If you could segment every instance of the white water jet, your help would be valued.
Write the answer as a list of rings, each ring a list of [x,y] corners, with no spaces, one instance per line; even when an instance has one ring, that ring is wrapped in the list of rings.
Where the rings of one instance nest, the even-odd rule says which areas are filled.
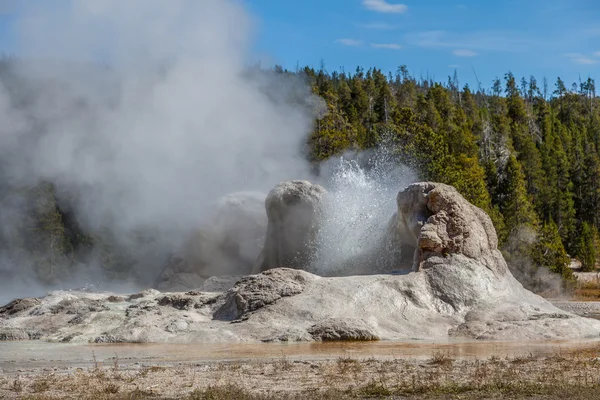
[[[389,221],[396,211],[396,194],[415,180],[415,175],[407,168],[393,162],[392,155],[387,146],[383,146],[365,161],[355,157],[342,157],[335,161],[331,176],[326,184],[328,192],[322,205],[320,225],[316,240],[317,253],[314,258],[311,268],[317,274],[327,276],[335,276],[351,274],[357,269],[374,272],[386,267],[387,256],[384,252],[379,251],[384,243]],[[364,261],[371,265],[355,265]]]

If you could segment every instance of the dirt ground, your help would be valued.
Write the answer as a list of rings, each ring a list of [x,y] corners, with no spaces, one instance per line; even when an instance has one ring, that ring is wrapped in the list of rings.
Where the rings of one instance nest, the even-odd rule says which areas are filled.
[[[391,342],[369,343],[276,345],[270,344],[229,345],[229,349],[213,345],[76,346],[27,342],[13,343],[13,350],[9,352],[10,343],[4,343],[0,349],[0,399],[133,399],[153,398],[166,399],[279,399],[412,398],[587,398],[600,398],[600,341],[580,342],[533,342],[395,343]]]

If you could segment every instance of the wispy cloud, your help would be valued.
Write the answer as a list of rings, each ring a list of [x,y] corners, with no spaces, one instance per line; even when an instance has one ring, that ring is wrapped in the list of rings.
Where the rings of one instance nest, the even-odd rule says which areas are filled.
[[[335,43],[341,44],[345,46],[356,47],[360,46],[362,45],[362,41],[354,39],[346,38],[341,38],[343,39],[339,39],[335,40]]]
[[[599,61],[597,60],[585,57],[579,57],[574,60],[576,63],[581,64],[587,65],[598,64]]]
[[[371,47],[379,49],[383,49],[398,50],[402,49],[404,47],[402,45],[395,43],[371,43]]]
[[[362,28],[376,30],[393,30],[397,29],[397,26],[383,22],[373,22],[369,23],[359,24],[358,26]]]
[[[364,7],[370,10],[383,13],[404,13],[408,8],[405,4],[397,4],[389,3],[384,0],[363,0],[362,3]]]
[[[596,52],[591,56],[579,53],[568,53],[564,55],[569,58],[570,58],[572,62],[583,65],[588,65],[599,64],[600,60],[592,57],[598,57],[600,56],[600,52]]]
[[[600,51],[596,51],[595,53],[594,51],[594,56],[596,57],[600,57]]]
[[[506,51],[510,52],[525,51],[535,46],[539,47],[543,47],[544,43],[540,42],[529,34],[523,32],[511,31],[477,31],[465,33],[457,33],[438,30],[430,31],[412,32],[405,35],[405,41],[410,44],[421,47],[434,48],[466,48],[483,51]]]
[[[478,55],[478,53],[474,51],[466,49],[457,49],[453,50],[453,52],[454,55],[460,57],[473,57]]]

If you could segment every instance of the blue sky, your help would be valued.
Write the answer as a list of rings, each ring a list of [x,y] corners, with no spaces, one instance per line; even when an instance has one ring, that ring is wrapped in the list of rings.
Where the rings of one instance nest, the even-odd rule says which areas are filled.
[[[484,86],[489,87],[496,76],[501,77],[510,69],[517,77],[533,75],[540,81],[545,75],[552,86],[558,75],[569,84],[589,75],[600,80],[600,0],[405,0],[400,2],[391,0],[237,0],[243,2],[257,22],[256,40],[253,57],[266,65],[277,63],[294,70],[297,64],[318,68],[323,60],[328,71],[339,70],[354,71],[357,65],[365,67],[376,66],[386,71],[395,71],[399,65],[406,64],[414,76],[427,76],[443,81],[457,69],[461,83],[476,84],[473,68]],[[35,0],[0,0],[0,53],[19,54],[11,28],[15,19],[14,12],[21,6]],[[60,0],[48,0],[60,5]]]
[[[249,9],[259,21],[257,52],[265,63],[276,62],[293,70],[297,64],[318,67],[323,60],[328,71],[339,70],[354,71],[357,65],[379,67],[386,71],[395,71],[399,65],[406,64],[415,76],[428,76],[444,81],[457,69],[461,83],[475,84],[473,68],[483,85],[489,87],[495,76],[501,77],[510,69],[517,77],[535,75],[540,82],[545,75],[552,86],[558,75],[570,84],[589,75],[600,80],[600,0],[406,0],[402,2],[379,0],[305,0],[301,2],[284,0],[246,0]]]

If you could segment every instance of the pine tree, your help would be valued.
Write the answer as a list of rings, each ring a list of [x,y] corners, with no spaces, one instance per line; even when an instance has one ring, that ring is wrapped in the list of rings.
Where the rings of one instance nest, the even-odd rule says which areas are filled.
[[[590,271],[594,269],[596,265],[597,255],[597,250],[596,246],[598,241],[598,232],[595,227],[587,222],[583,222],[581,225],[581,229],[579,235],[579,239],[577,247],[577,255],[582,264],[584,271]]]
[[[538,150],[535,145],[534,138],[530,130],[527,111],[524,103],[519,93],[514,76],[510,72],[506,76],[507,113],[510,122],[511,140],[519,162],[523,165],[526,179],[527,192],[535,198],[539,193],[542,185],[542,167],[541,158]]]
[[[539,234],[538,241],[534,247],[532,255],[534,261],[538,266],[546,268],[568,279],[572,279],[573,274],[569,266],[570,260],[564,248],[556,224],[551,220],[544,224]]]
[[[561,140],[562,132],[564,128],[560,122],[553,118],[553,122],[544,134],[544,141],[541,148],[542,152],[544,176],[544,183],[539,199],[540,209],[544,219],[550,219],[555,220],[562,238],[569,250],[572,250],[574,245],[575,219],[575,212],[573,196],[573,185],[570,179],[569,167],[569,161],[565,149]]]
[[[588,143],[585,147],[583,167],[582,178],[580,183],[581,197],[578,208],[579,212],[579,218],[597,227],[600,226],[600,159],[594,145]]]
[[[387,124],[391,121],[391,115],[395,105],[395,100],[385,75],[382,74],[380,70],[375,70],[373,73],[374,77],[375,91],[374,107],[375,119],[376,122]]]
[[[337,98],[332,92],[327,92],[324,96],[327,100],[327,113],[321,118],[316,120],[315,125],[315,129],[310,139],[312,152],[311,157],[313,161],[319,161],[324,160],[349,148],[356,140],[356,133],[341,111],[336,106]]]
[[[518,228],[524,225],[536,230],[539,223],[538,218],[534,210],[531,202],[528,196],[525,184],[525,177],[522,171],[521,165],[515,157],[511,155],[506,166],[505,176],[501,181],[499,185],[499,208],[505,219],[506,228],[509,234],[513,232]]]

